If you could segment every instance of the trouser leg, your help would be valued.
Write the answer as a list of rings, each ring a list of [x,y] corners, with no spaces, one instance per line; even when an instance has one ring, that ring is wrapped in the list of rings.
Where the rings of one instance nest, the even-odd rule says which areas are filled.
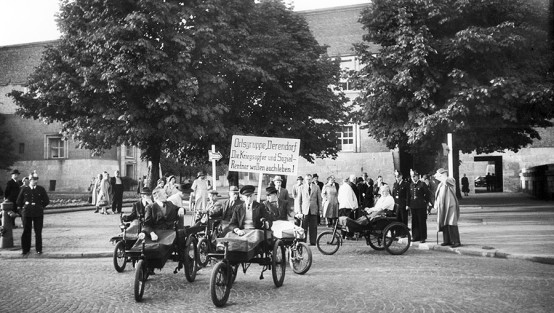
[[[39,216],[41,217],[34,217],[33,219],[33,223],[35,234],[35,247],[37,252],[42,252],[42,236],[43,222],[44,216]]]
[[[308,227],[309,225],[309,215],[304,215],[302,219],[302,227],[304,230],[304,232],[306,235],[304,239],[304,242],[308,242],[307,241],[309,237]]]
[[[408,224],[408,212],[405,207],[406,206],[397,206],[396,210],[397,220],[402,223],[406,225]]]
[[[311,246],[316,244],[317,236],[317,230],[318,222],[317,217],[319,216],[314,214],[309,214],[309,238]]]
[[[410,209],[410,210],[412,214],[412,237],[413,241],[417,241],[421,240],[420,237],[419,218],[418,220],[417,214],[415,209]]]
[[[26,253],[30,251],[31,246],[32,224],[33,218],[31,217],[24,217],[22,218],[23,224],[23,231],[21,239],[22,251],[24,253]]]
[[[461,244],[460,239],[458,227],[459,226],[455,225],[453,226],[449,226],[449,232],[450,239],[452,244]]]
[[[426,226],[427,214],[425,207],[424,209],[418,209],[417,211],[419,231],[420,240],[422,241],[427,239],[427,224]]]
[[[442,229],[443,239],[443,243],[448,244],[452,244],[450,236],[450,230],[448,225],[445,225]]]

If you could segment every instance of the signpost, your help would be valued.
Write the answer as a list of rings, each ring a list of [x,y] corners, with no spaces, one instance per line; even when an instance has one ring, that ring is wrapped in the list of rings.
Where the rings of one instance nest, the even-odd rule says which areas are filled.
[[[259,173],[258,194],[258,203],[261,198],[261,191],[263,174],[282,175],[297,175],[300,144],[300,139],[264,137],[247,136],[233,135],[230,152],[229,167],[230,171]],[[215,151],[213,147],[211,151]]]
[[[212,178],[213,182],[212,187],[213,185],[213,190],[216,190],[216,162],[220,160],[222,157],[221,153],[215,151],[215,145],[212,145],[212,150],[210,151],[208,151],[209,159],[212,163]]]

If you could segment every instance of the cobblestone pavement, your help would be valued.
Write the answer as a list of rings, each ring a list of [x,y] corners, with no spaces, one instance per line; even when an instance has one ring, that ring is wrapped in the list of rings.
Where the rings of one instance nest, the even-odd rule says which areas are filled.
[[[194,283],[187,282],[183,273],[172,274],[176,263],[169,261],[164,268],[148,280],[143,301],[136,304],[133,295],[134,273],[129,265],[124,273],[116,273],[109,258],[85,259],[0,259],[0,280],[3,285],[0,289],[0,312],[239,312],[504,312],[550,312],[554,304],[554,266],[526,261],[465,256],[413,249],[400,256],[392,256],[383,251],[374,251],[363,242],[348,242],[333,256],[322,255],[313,247],[313,266],[306,275],[296,275],[288,267],[284,284],[280,289],[274,286],[270,272],[265,272],[265,280],[259,280],[261,267],[253,263],[246,274],[239,273],[226,306],[219,310],[212,304],[209,294],[210,267],[200,270]]]

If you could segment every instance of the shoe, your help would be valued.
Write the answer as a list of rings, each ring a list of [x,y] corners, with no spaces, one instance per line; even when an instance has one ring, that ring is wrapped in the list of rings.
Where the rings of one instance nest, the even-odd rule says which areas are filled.
[[[36,254],[41,255],[42,253],[42,251],[37,251]]]
[[[425,243],[426,241],[425,240],[421,240],[420,243]]]
[[[28,255],[29,254],[28,250],[27,252],[22,252],[21,255],[24,256]]]
[[[96,213],[100,212],[99,211],[99,209],[97,209],[93,212]]]
[[[442,243],[439,245],[444,246],[448,246],[452,244],[448,243]]]
[[[455,243],[457,244],[453,244],[452,247],[453,248],[459,247],[462,245],[459,243]]]

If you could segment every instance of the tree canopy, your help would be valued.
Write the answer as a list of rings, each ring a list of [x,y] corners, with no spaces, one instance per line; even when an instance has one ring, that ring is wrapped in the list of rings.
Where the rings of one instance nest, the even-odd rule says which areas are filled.
[[[356,50],[365,66],[355,77],[362,88],[362,95],[356,100],[363,108],[357,117],[368,125],[370,134],[391,148],[399,147],[411,152],[439,150],[448,132],[453,132],[457,150],[465,152],[489,153],[506,149],[517,151],[540,137],[535,128],[552,126],[554,115],[553,60],[552,46],[548,36],[548,11],[546,1],[510,0],[452,0],[438,1],[404,0],[395,1],[376,0],[361,14],[360,21],[367,32],[362,43],[356,45]],[[369,42],[377,43],[382,47],[377,55],[367,48]]]
[[[61,123],[65,135],[79,141],[81,147],[100,152],[115,145],[135,145],[143,151],[143,158],[152,162],[152,183],[157,177],[160,155],[175,157],[193,164],[205,159],[210,145],[230,146],[231,134],[245,134],[298,138],[302,140],[301,155],[311,161],[314,156],[335,156],[337,151],[335,131],[345,115],[343,109],[345,99],[342,94],[335,95],[329,86],[338,82],[339,64],[325,57],[325,48],[317,44],[303,18],[285,7],[280,1],[268,0],[256,3],[252,0],[164,0],[63,0],[61,6],[58,23],[63,35],[58,44],[46,50],[40,65],[29,79],[27,93],[16,91],[10,93],[19,107],[17,113],[24,117]]]

